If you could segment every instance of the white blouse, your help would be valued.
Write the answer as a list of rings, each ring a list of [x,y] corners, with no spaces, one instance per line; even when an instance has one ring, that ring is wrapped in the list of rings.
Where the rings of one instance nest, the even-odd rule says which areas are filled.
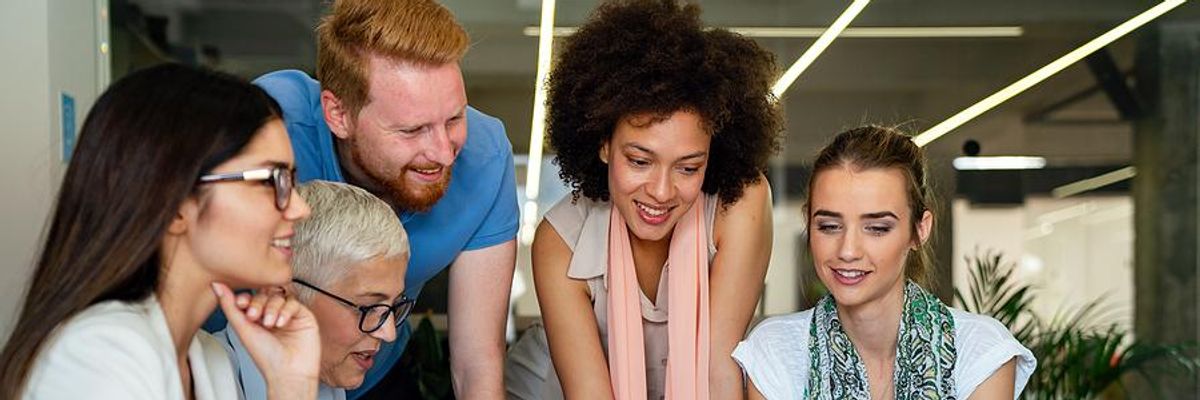
[[[812,313],[811,309],[799,313],[770,318],[759,324],[750,334],[748,338],[737,346],[733,355],[760,393],[770,400],[801,399],[808,382],[810,356],[808,346]],[[995,319],[950,308],[955,326],[956,361],[952,374],[958,399],[968,399],[977,387],[1012,358],[1017,357],[1014,398],[1018,397],[1036,367],[1036,360],[1031,352],[1015,339],[1006,327]]]
[[[184,399],[184,391],[180,377],[176,352],[162,309],[152,294],[148,299],[138,302],[108,301],[93,305],[59,326],[45,343],[33,366],[22,397],[27,400],[68,399],[130,399],[135,400]],[[195,400],[235,400],[239,398],[233,366],[226,352],[219,342],[206,332],[200,331],[192,338],[187,351]]]

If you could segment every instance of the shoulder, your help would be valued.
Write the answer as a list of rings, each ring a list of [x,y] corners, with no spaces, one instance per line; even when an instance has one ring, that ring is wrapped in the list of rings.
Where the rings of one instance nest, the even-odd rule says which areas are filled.
[[[56,329],[39,354],[30,375],[28,392],[39,394],[69,394],[78,389],[99,386],[106,387],[103,393],[90,392],[89,396],[94,394],[122,396],[138,393],[151,394],[161,392],[155,384],[164,382],[164,364],[174,353],[158,332],[153,319],[146,308],[149,304],[108,301],[91,306]]]
[[[765,397],[771,399],[799,398],[806,383],[809,370],[808,342],[812,313],[811,309],[802,312],[770,318],[761,322],[754,328],[745,341],[738,344],[734,351],[733,357],[741,366],[750,380]]]
[[[769,183],[764,177],[760,177],[759,181],[744,187],[743,195],[734,202],[728,203],[719,200],[717,195],[709,195],[712,199],[706,199],[707,206],[714,207],[715,219],[714,226],[715,238],[718,243],[723,236],[744,237],[750,239],[770,234],[771,220],[771,204],[772,200]]]
[[[1036,360],[1031,351],[1016,340],[1008,328],[993,318],[952,308],[951,313],[954,319],[955,329],[956,366],[953,372],[960,398],[968,398],[975,388],[1011,359],[1017,358],[1017,367],[1014,393],[1020,393],[1036,367]]]
[[[319,104],[321,88],[319,82],[313,79],[303,72],[298,70],[282,70],[265,74],[255,79],[253,83],[268,93],[280,106],[289,122],[300,116],[307,116],[312,109],[313,104]]]
[[[507,135],[502,121],[494,117],[484,113],[472,107],[468,106],[466,113],[468,135],[463,150],[464,155],[471,157],[467,162],[477,161],[481,158],[485,160],[495,160],[506,161],[511,159],[512,147]]]
[[[770,346],[779,343],[786,342],[790,346],[800,342],[807,346],[809,328],[814,310],[810,309],[796,313],[773,317],[764,320],[755,327],[747,338],[746,342],[755,342]]]
[[[104,343],[108,348],[127,349],[132,351],[147,350],[157,350],[155,344],[160,341],[146,304],[108,301],[93,305],[71,319],[56,330],[55,336],[48,344],[46,350],[70,351],[85,350],[80,344]]]
[[[569,194],[559,201],[547,211],[544,216],[545,220],[564,241],[572,248],[578,242],[584,222],[588,217],[590,210],[598,203],[585,197],[574,199]]]

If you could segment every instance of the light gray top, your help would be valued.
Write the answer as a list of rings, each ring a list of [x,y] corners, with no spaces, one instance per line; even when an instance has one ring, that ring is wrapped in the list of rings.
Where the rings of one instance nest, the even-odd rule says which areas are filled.
[[[574,203],[568,195],[544,215],[573,253],[568,270],[568,277],[586,281],[592,301],[601,343],[607,355],[608,299],[606,276],[608,264],[608,236],[611,202],[598,202],[582,197]],[[668,300],[667,290],[670,267],[665,265],[656,294],[657,304],[650,301],[644,293],[640,293],[644,336],[648,399],[661,399],[665,394],[665,378],[668,349]],[[717,252],[713,239],[713,227],[720,200],[714,195],[705,195],[694,204],[704,207],[707,231],[708,253],[710,263]]]

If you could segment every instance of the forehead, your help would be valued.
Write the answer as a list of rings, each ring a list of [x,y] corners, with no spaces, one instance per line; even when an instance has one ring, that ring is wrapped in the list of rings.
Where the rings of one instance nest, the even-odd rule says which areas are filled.
[[[899,216],[906,215],[908,202],[907,195],[907,178],[899,168],[876,168],[859,170],[842,165],[820,171],[814,177],[811,196],[811,208],[838,212],[848,216],[885,211],[890,211]]]
[[[395,295],[404,290],[404,277],[407,261],[406,257],[394,257],[390,258],[377,257],[348,267],[343,277],[337,284],[347,295],[354,296],[369,293],[382,293],[390,296]]]
[[[701,118],[697,113],[686,111],[676,111],[663,120],[655,120],[648,116],[636,116],[623,118],[619,121],[612,138],[613,144],[620,148],[630,144],[635,144],[659,154],[688,154],[700,151],[707,151],[710,145],[711,137],[705,128]]]
[[[455,114],[466,105],[465,89],[460,68],[456,63],[429,66],[394,60],[381,56],[372,55],[367,57],[368,103],[365,107],[377,109],[375,111],[402,117],[415,118],[444,117],[446,113]]]
[[[276,118],[269,121],[259,128],[249,142],[237,155],[225,163],[231,166],[257,166],[266,161],[275,161],[289,164],[293,162],[291,147],[284,125],[280,119]]]

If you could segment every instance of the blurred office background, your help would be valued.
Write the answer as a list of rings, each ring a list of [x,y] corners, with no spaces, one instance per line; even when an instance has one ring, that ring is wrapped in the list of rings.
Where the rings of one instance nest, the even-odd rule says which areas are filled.
[[[942,203],[937,214],[938,294],[949,300],[955,289],[968,290],[972,258],[1001,254],[1014,268],[1013,278],[1037,288],[1032,304],[1035,314],[1047,319],[1093,299],[1101,299],[1112,320],[1141,340],[1175,343],[1200,342],[1200,197],[1200,5],[1184,3],[927,144],[932,177]],[[834,133],[864,123],[895,125],[914,133],[922,132],[1163,2],[1155,0],[879,0],[869,3],[842,34],[781,96],[787,120],[785,147],[769,173],[775,200],[774,250],[760,311],[764,317],[805,309],[819,291],[805,255],[802,205],[810,158]],[[314,27],[328,3],[319,0],[5,0],[0,5],[0,115],[6,125],[0,152],[0,274],[0,338],[9,332],[73,137],[96,96],[112,81],[140,67],[171,61],[212,67],[250,78],[284,67],[315,73]],[[445,0],[474,40],[463,66],[470,104],[505,121],[517,163],[517,186],[524,212],[511,324],[514,334],[539,315],[529,270],[528,240],[539,215],[568,193],[558,179],[552,153],[530,157],[542,0]],[[852,2],[817,0],[695,0],[710,26],[748,28],[744,32],[775,53],[781,69],[787,69]],[[578,27],[598,1],[562,0],[556,3],[555,27]],[[1195,398],[1200,391],[1197,375],[1182,374],[1163,394],[1170,398]],[[445,307],[433,282],[421,300],[436,314]],[[531,178],[539,183],[536,199],[526,195]],[[540,175],[529,176],[531,163],[540,165]]]

